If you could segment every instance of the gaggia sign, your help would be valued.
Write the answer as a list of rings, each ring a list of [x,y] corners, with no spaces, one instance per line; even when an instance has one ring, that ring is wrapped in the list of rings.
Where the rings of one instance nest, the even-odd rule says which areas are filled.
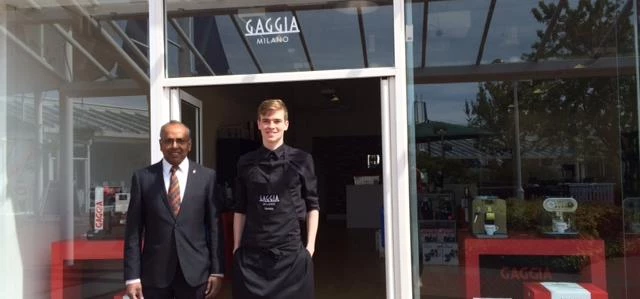
[[[502,267],[500,271],[500,277],[505,280],[509,280],[532,281],[530,280],[539,281],[548,281],[553,280],[553,275],[549,268],[550,267]]]
[[[300,32],[297,19],[293,16],[279,16],[277,17],[252,17],[240,18],[245,20],[244,33],[244,37],[256,37],[255,41],[257,45],[262,45],[284,43],[289,43],[289,35],[296,34]]]
[[[95,201],[95,206],[94,227],[94,231],[100,231],[104,229],[104,191],[102,187],[97,187],[96,186],[94,195]]]
[[[583,280],[582,269],[587,265],[583,259],[589,260],[587,257],[563,256],[538,256],[516,255],[480,255],[480,284],[482,297],[512,298],[517,299],[522,298],[523,294],[523,283],[539,281],[587,282]]]

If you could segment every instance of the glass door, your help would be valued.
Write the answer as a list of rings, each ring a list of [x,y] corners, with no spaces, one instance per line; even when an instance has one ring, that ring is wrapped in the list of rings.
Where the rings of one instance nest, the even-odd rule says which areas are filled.
[[[170,108],[171,114],[171,119],[180,121],[186,125],[191,130],[192,148],[188,158],[201,164],[202,164],[202,101],[181,89],[175,88],[171,90],[171,104]]]

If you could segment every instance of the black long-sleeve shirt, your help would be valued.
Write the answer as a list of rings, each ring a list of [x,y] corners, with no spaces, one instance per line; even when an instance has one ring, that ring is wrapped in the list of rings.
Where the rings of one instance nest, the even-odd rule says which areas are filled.
[[[246,213],[247,201],[252,199],[247,199],[247,182],[259,179],[254,177],[257,172],[248,171],[254,167],[258,167],[261,173],[263,173],[269,182],[275,182],[282,178],[286,164],[296,170],[298,174],[298,181],[294,181],[289,183],[291,195],[295,199],[297,217],[301,220],[306,219],[306,213],[312,210],[319,210],[317,183],[312,156],[308,153],[284,144],[273,151],[263,147],[261,147],[240,157],[237,166],[236,190],[234,190],[235,196],[234,211],[240,213]]]

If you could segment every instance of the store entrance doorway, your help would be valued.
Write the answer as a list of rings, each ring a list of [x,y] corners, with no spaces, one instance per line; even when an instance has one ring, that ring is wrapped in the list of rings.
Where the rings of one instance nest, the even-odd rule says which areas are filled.
[[[261,146],[260,135],[256,124],[258,104],[264,99],[277,98],[284,100],[288,108],[290,125],[285,135],[285,143],[311,153],[314,158],[320,199],[321,217],[314,262],[317,298],[386,298],[384,252],[382,246],[382,222],[383,204],[382,165],[381,80],[377,78],[354,79],[196,87],[183,88],[187,93],[202,101],[202,143],[203,164],[216,170],[218,174],[218,184],[226,190],[225,195],[230,201],[237,159],[241,155]],[[230,298],[230,286],[225,289],[222,298]]]

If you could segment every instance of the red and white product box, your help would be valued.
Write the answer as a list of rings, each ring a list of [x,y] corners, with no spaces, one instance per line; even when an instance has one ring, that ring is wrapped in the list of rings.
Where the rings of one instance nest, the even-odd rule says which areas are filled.
[[[524,283],[524,298],[527,299],[608,299],[608,295],[607,292],[597,287],[590,283],[579,283],[557,282],[530,282],[528,283]]]

